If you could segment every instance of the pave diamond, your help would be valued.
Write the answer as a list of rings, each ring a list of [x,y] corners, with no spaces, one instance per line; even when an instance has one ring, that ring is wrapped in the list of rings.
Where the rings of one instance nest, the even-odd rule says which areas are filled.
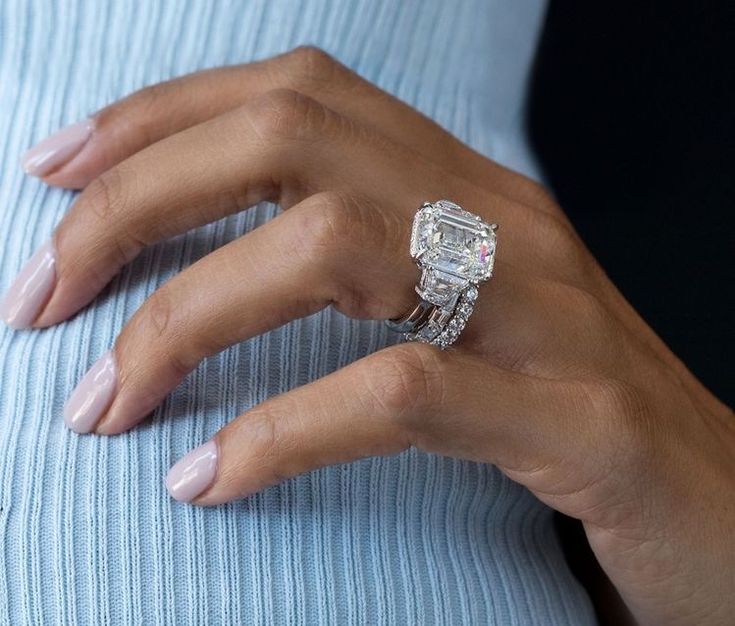
[[[474,308],[473,303],[477,295],[477,289],[474,285],[470,285],[461,295],[458,302],[453,310],[449,315],[449,319],[442,324],[443,329],[434,338],[429,340],[430,343],[441,348],[442,350],[447,348],[457,340],[462,331],[466,326]]]
[[[476,287],[470,287],[466,292],[464,296],[468,302],[472,303],[477,299],[478,295],[478,291]]]
[[[450,275],[472,282],[479,282],[489,279],[492,275],[496,238],[493,228],[470,213],[447,201],[440,201],[431,205],[424,205],[417,213],[414,219],[411,241],[411,255],[422,267],[431,268],[443,274]]]

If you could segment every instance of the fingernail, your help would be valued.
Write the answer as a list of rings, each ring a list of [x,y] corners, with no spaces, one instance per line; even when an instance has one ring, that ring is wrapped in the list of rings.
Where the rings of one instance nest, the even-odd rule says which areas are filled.
[[[39,177],[45,176],[68,162],[76,156],[89,139],[93,130],[93,122],[90,118],[66,127],[51,135],[34,146],[24,153],[21,158],[21,164],[26,173]]]
[[[0,317],[11,327],[17,329],[29,327],[45,305],[54,287],[56,279],[55,272],[55,253],[53,242],[49,240],[37,250],[22,268],[0,303]]]
[[[198,496],[210,486],[214,479],[217,467],[218,452],[215,441],[210,441],[191,451],[176,463],[169,471],[165,479],[165,483],[170,495],[175,499],[184,502],[189,502]]]
[[[88,371],[71,394],[64,407],[64,421],[69,428],[78,433],[82,434],[91,432],[105,411],[109,408],[115,393],[117,382],[117,368],[113,351],[110,350],[97,360]]]

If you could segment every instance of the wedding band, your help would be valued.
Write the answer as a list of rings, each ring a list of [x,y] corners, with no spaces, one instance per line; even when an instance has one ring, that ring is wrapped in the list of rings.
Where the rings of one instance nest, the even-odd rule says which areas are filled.
[[[387,321],[389,327],[405,334],[406,340],[429,343],[444,349],[456,341],[465,327],[474,307],[478,294],[478,285],[492,277],[497,240],[496,233],[497,225],[484,222],[482,218],[447,200],[440,200],[433,203],[425,203],[416,211],[411,232],[410,254],[421,270],[421,278],[416,288],[419,299],[416,308],[401,318]]]

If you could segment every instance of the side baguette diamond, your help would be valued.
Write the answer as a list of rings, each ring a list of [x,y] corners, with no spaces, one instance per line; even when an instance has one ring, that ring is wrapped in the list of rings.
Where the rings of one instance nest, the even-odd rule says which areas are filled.
[[[415,214],[411,230],[410,255],[421,269],[421,280],[415,289],[425,306],[435,306],[430,316],[405,335],[407,340],[430,343],[443,349],[453,344],[464,330],[473,311],[478,294],[478,285],[492,278],[497,241],[496,233],[497,225],[484,222],[482,218],[447,200],[440,200],[433,203],[424,203]]]

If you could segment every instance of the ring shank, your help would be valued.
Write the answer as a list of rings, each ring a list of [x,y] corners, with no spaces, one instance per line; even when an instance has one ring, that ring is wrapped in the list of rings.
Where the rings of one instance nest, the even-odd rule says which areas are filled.
[[[386,320],[385,323],[391,330],[402,333],[415,333],[426,323],[437,306],[419,297],[419,301],[414,309],[403,316]]]

